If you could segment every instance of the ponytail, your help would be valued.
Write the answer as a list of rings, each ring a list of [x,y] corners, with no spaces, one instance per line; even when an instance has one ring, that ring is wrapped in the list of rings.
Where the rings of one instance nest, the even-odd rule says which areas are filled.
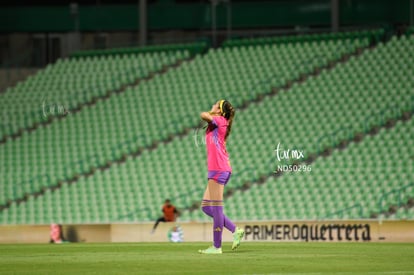
[[[220,105],[223,116],[228,120],[228,124],[227,131],[225,136],[225,140],[227,140],[227,138],[230,134],[233,121],[235,114],[235,110],[231,104],[227,101],[222,101]]]

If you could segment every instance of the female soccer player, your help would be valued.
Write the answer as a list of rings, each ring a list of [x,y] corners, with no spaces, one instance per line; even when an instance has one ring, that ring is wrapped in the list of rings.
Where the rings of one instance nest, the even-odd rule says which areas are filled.
[[[224,100],[220,100],[212,106],[210,112],[202,112],[200,115],[202,119],[208,123],[206,131],[207,162],[208,166],[208,184],[203,197],[202,206],[202,210],[209,216],[213,218],[213,233],[214,245],[204,250],[198,250],[203,254],[221,254],[222,234],[224,227],[233,233],[233,239],[232,250],[236,249],[240,244],[241,239],[244,235],[244,230],[236,227],[232,221],[223,214],[223,193],[224,187],[229,180],[232,170],[230,164],[225,142],[230,133],[235,111],[230,102]]]

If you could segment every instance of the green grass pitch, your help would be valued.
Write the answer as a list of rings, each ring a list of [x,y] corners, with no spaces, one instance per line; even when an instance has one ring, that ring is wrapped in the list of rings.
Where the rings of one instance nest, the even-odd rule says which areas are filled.
[[[223,243],[223,255],[202,255],[197,252],[200,248],[205,249],[209,244],[205,243],[123,243],[99,244],[75,243],[58,245],[44,244],[4,244],[0,245],[0,274],[414,274],[414,244],[397,243],[279,243],[247,242],[242,244],[237,251],[231,251],[229,243]]]

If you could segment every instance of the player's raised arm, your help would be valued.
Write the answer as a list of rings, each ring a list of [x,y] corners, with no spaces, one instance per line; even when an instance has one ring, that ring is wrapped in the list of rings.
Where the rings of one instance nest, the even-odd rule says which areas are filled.
[[[209,123],[213,120],[213,117],[210,112],[202,112],[200,115],[201,119]]]
[[[202,112],[200,115],[201,119],[209,123],[213,121],[213,116],[221,116],[222,114],[220,109],[220,105],[219,102],[216,102],[216,103],[212,105],[211,110],[208,112]]]

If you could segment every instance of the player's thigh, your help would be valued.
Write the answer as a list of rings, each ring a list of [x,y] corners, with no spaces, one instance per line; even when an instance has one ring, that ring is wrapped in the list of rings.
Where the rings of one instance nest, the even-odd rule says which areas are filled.
[[[224,185],[218,183],[214,180],[209,178],[208,183],[203,196],[203,200],[223,200]]]
[[[207,189],[209,194],[209,199],[212,200],[223,200],[224,185],[220,184],[216,181],[212,179],[209,179],[208,181],[208,185]]]
[[[207,186],[204,193],[203,198],[203,200],[211,200],[209,191],[208,184]]]

